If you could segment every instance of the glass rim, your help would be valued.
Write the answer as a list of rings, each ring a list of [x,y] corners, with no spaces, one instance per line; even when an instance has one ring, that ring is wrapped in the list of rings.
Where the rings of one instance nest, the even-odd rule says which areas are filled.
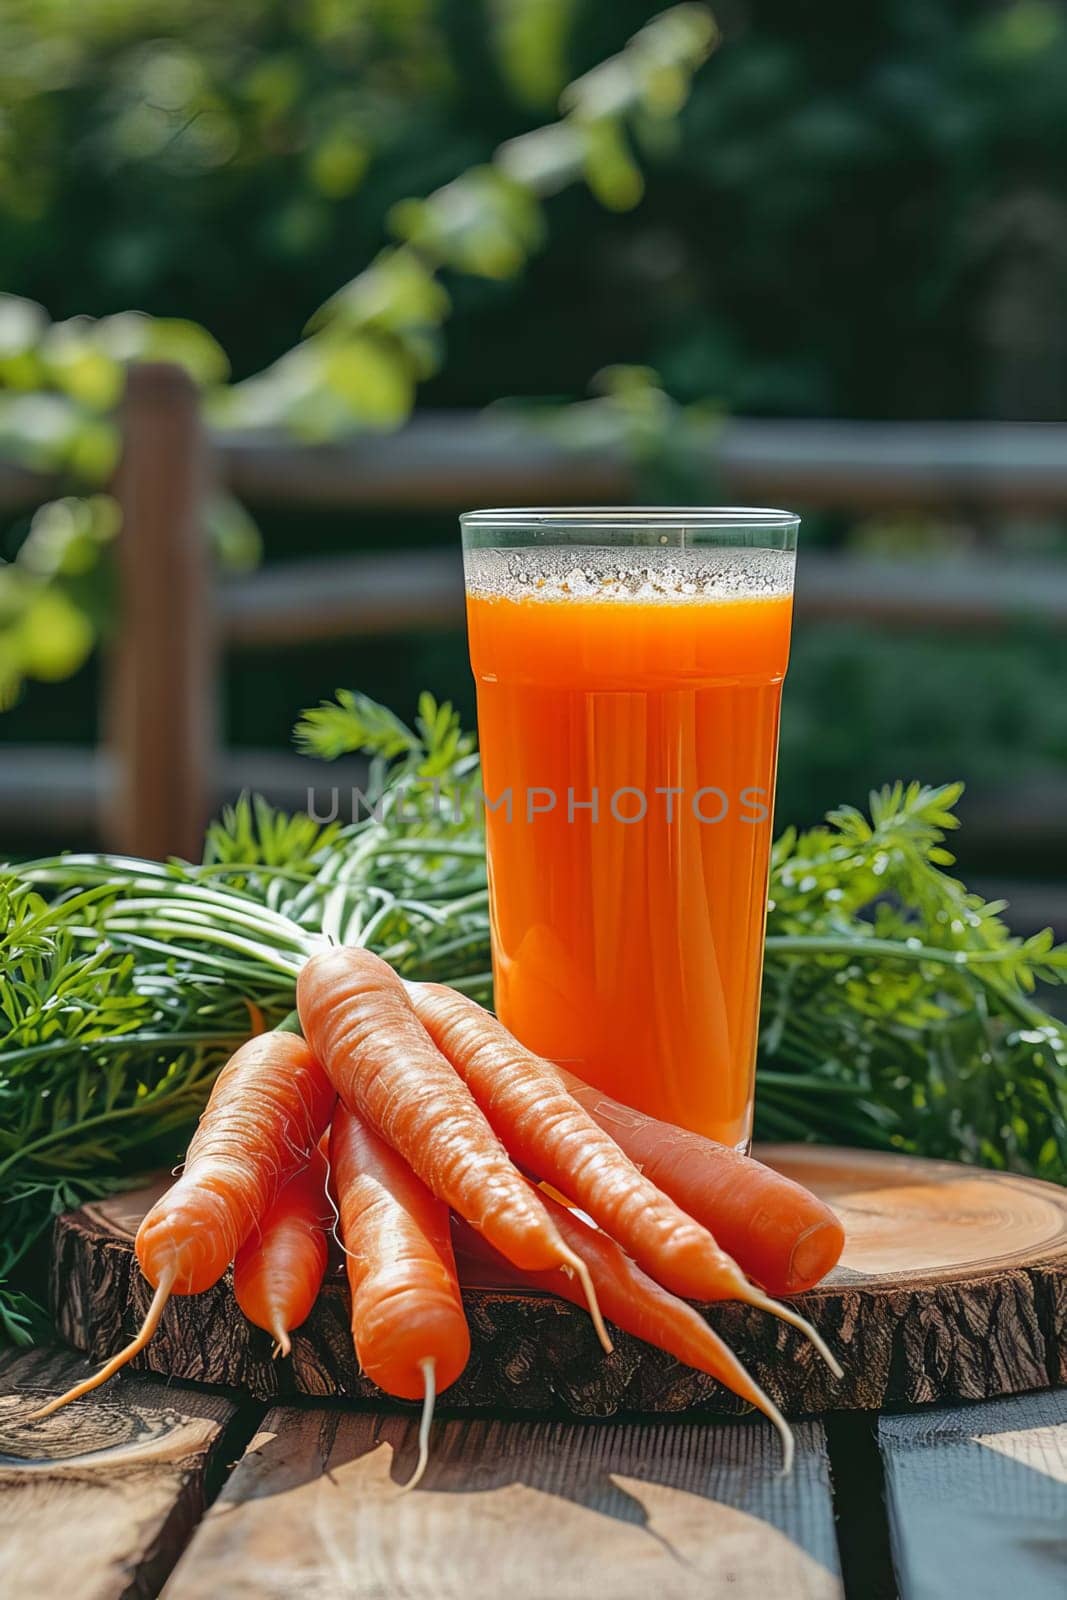
[[[750,531],[763,528],[781,530],[799,526],[800,515],[783,509],[743,506],[556,506],[476,509],[462,513],[459,519],[464,530],[520,529],[569,531],[582,529],[631,531],[642,526],[665,530],[738,528]]]

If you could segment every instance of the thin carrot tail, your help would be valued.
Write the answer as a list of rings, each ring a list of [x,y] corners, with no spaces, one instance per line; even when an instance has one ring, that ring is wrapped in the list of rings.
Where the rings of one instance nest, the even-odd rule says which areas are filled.
[[[760,1387],[752,1381],[752,1401],[774,1426],[780,1438],[782,1447],[782,1463],[780,1471],[782,1476],[789,1476],[792,1472],[794,1463],[795,1445],[793,1433],[788,1423],[778,1408]]]
[[[275,1341],[272,1353],[272,1359],[276,1360],[280,1357],[287,1358],[291,1353],[291,1342],[288,1331],[279,1317],[275,1317],[272,1323],[271,1332]]]
[[[65,1393],[29,1414],[28,1421],[41,1420],[102,1385],[139,1353],[151,1340],[159,1324],[162,1314],[171,1294],[176,1273],[172,1270],[162,1276],[139,1332],[131,1342],[102,1366],[95,1374],[75,1385]]]
[[[418,1458],[414,1472],[406,1484],[402,1486],[401,1493],[408,1493],[415,1489],[421,1481],[428,1466],[430,1436],[436,1400],[436,1364],[434,1358],[425,1358],[419,1363],[424,1379],[424,1392],[423,1405],[418,1434]]]
[[[794,1459],[794,1441],[791,1429],[780,1411],[728,1344],[711,1329],[706,1330],[717,1357],[702,1368],[763,1413],[778,1432],[782,1446],[782,1476],[791,1473]]]
[[[579,1255],[568,1247],[564,1246],[562,1252],[564,1271],[573,1273],[580,1283],[599,1342],[606,1354],[611,1354],[614,1348],[600,1309],[599,1302],[592,1276],[587,1265]]]
[[[776,1300],[750,1285],[745,1296],[747,1303],[765,1310],[797,1329],[808,1339],[834,1376],[840,1380],[843,1376],[843,1369],[825,1341],[811,1323],[792,1307]]]

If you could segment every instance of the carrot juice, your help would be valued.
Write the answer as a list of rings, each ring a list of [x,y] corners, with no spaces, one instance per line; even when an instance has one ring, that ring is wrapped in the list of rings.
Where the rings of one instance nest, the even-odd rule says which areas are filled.
[[[746,1148],[750,1135],[780,698],[790,639],[795,519],[788,519],[781,549],[617,542],[472,548],[466,524],[469,649],[476,682],[487,834],[496,1010],[504,1023],[523,1043],[631,1105],[735,1147]],[[692,536],[678,515],[652,526],[662,541]],[[633,519],[654,515],[634,512],[621,522],[623,540],[634,538]]]

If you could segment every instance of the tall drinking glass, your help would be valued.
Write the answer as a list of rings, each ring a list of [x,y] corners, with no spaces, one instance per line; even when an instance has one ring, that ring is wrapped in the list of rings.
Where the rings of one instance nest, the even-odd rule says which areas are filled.
[[[743,1150],[750,1139],[781,687],[788,659],[798,517],[778,510],[606,508],[475,511],[462,521],[470,653],[476,683],[486,811],[495,998],[498,1016],[521,1041],[630,1105]]]

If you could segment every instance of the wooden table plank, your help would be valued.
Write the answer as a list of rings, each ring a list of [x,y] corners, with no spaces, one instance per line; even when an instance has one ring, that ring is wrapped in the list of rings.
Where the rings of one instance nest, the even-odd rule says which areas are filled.
[[[75,1593],[78,1600],[124,1600],[155,1595],[204,1509],[206,1489],[213,1465],[221,1462],[225,1439],[239,1411],[230,1400],[140,1378],[122,1378],[97,1395],[37,1423],[24,1421],[28,1411],[91,1371],[90,1364],[64,1350],[37,1350],[17,1355],[0,1355],[0,1594],[26,1600],[52,1600]]]
[[[879,1441],[885,1473],[894,1559],[901,1600],[987,1600],[1014,1594],[1028,1600],[1061,1600],[1067,1592],[1067,1388],[969,1406],[879,1419]]]
[[[597,1423],[455,1420],[436,1425],[430,1469],[418,1490],[399,1492],[415,1461],[414,1423],[407,1415],[280,1407],[271,1411],[186,1551],[164,1592],[169,1600],[328,1600],[503,1600],[586,1600],[609,1595],[615,1600],[767,1599],[837,1600],[841,1595],[825,1442],[821,1424],[805,1422],[798,1430],[798,1462],[792,1479],[780,1477],[778,1443],[762,1419],[725,1424],[670,1422]]]

